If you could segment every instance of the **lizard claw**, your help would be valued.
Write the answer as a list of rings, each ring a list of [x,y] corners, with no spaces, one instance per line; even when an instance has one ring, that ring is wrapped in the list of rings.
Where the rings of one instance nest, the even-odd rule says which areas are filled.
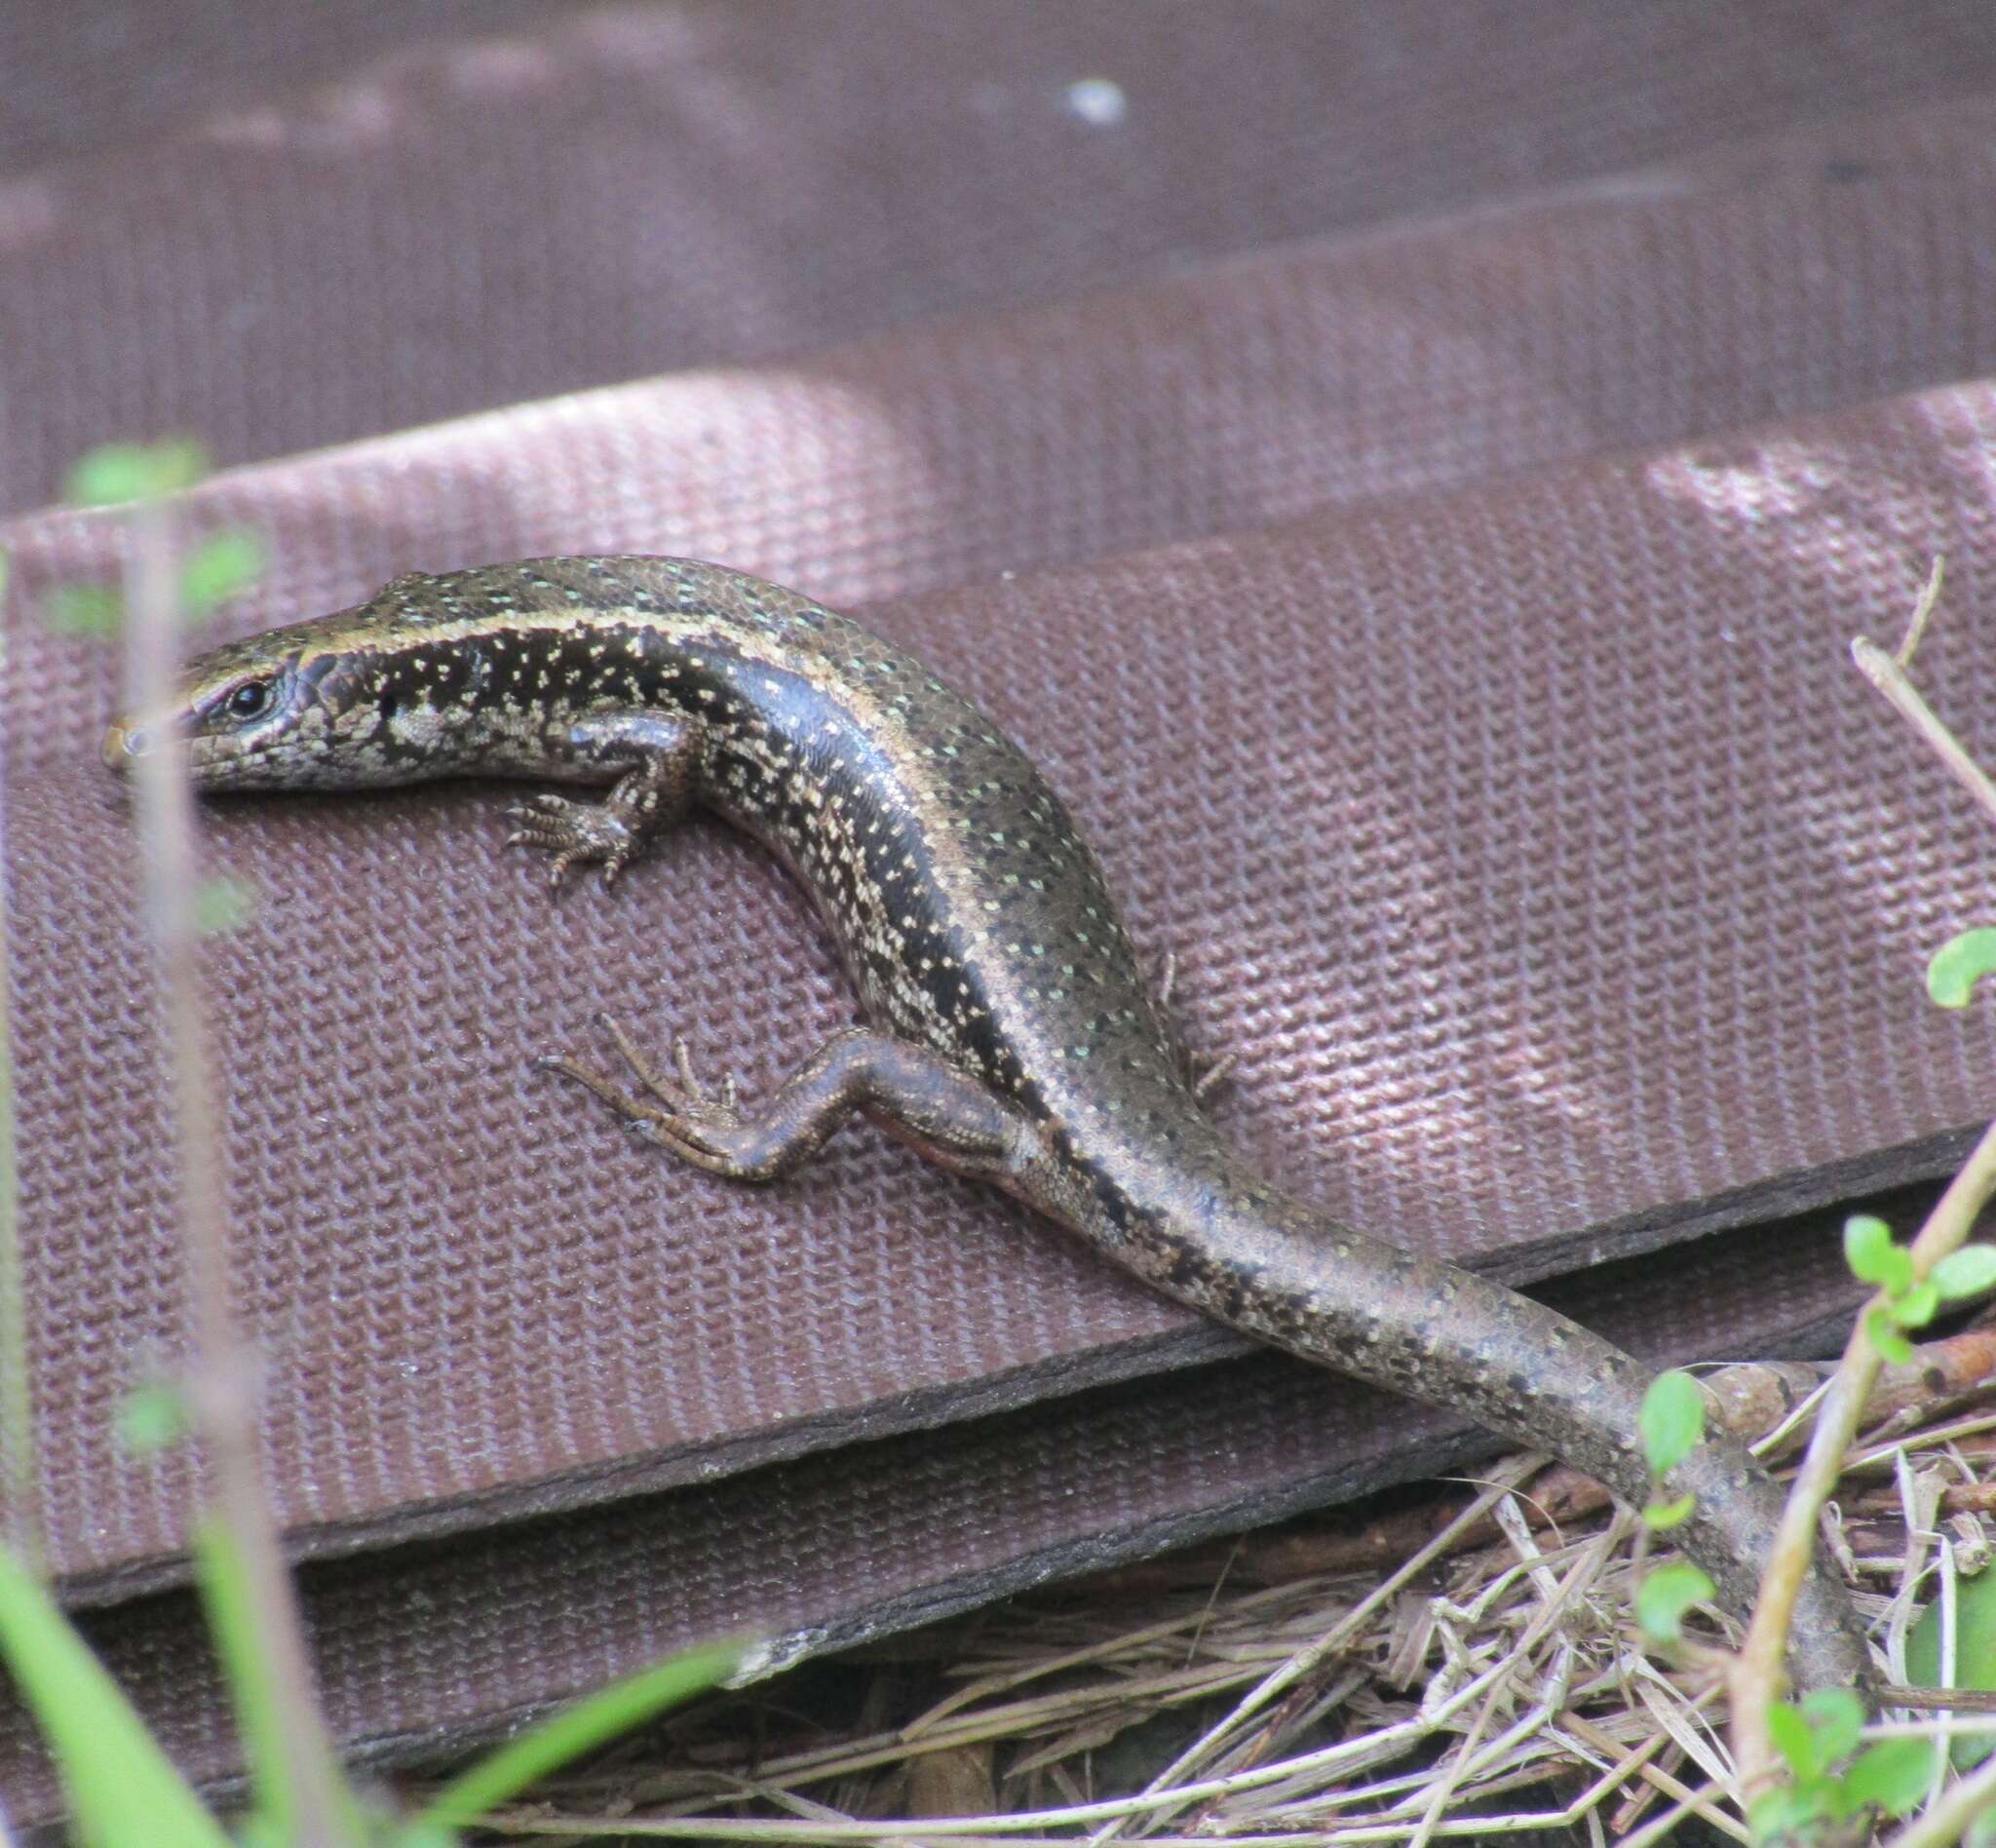
[[[507,845],[530,847],[555,855],[548,884],[558,891],[571,866],[599,862],[606,886],[614,884],[618,872],[639,851],[639,837],[624,821],[600,805],[577,803],[550,793],[539,793],[506,811],[519,826],[507,837]]]
[[[544,1055],[533,1061],[534,1070],[555,1072],[578,1082],[611,1107],[632,1132],[693,1164],[719,1173],[734,1173],[734,1139],[745,1125],[736,1107],[736,1087],[732,1074],[723,1080],[718,1097],[700,1082],[693,1069],[688,1045],[683,1037],[674,1042],[675,1079],[658,1070],[607,1011],[598,1011],[595,1020],[611,1039],[625,1064],[656,1103],[627,1094],[614,1080],[565,1055]]]
[[[1229,1078],[1238,1063],[1237,1056],[1231,1053],[1217,1056],[1187,1048],[1170,1026],[1171,1003],[1178,973],[1178,961],[1174,951],[1167,950],[1161,960],[1156,986],[1156,1007],[1165,1019],[1187,1084],[1195,1100],[1203,1100]]]

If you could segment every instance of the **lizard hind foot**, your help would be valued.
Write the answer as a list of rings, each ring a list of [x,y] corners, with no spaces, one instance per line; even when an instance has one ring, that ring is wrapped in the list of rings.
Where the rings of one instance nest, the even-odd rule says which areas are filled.
[[[670,1153],[707,1171],[741,1179],[765,1179],[756,1157],[754,1129],[736,1108],[736,1086],[732,1075],[725,1078],[717,1095],[701,1083],[694,1072],[687,1043],[682,1037],[673,1044],[677,1076],[670,1076],[658,1069],[611,1015],[602,1011],[595,1018],[612,1041],[621,1059],[650,1099],[627,1093],[615,1079],[566,1055],[546,1055],[533,1061],[536,1069],[569,1077],[602,1100],[639,1136]]]
[[[1167,950],[1161,961],[1156,986],[1156,1006],[1165,1021],[1184,1078],[1194,1098],[1202,1101],[1230,1078],[1239,1060],[1236,1054],[1213,1055],[1188,1047],[1179,1035],[1171,1014],[1171,1001],[1178,974],[1178,961],[1174,951]]]

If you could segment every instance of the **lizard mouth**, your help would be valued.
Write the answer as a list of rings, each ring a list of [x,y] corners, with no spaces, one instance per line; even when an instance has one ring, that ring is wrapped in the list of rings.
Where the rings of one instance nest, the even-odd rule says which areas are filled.
[[[220,783],[232,774],[243,777],[271,752],[267,745],[237,742],[234,748],[217,750],[217,740],[197,733],[187,736],[184,766],[188,778],[198,786]],[[147,755],[161,728],[139,725],[134,719],[125,717],[114,721],[106,730],[100,748],[100,758],[107,769],[122,777],[132,775],[138,760]]]

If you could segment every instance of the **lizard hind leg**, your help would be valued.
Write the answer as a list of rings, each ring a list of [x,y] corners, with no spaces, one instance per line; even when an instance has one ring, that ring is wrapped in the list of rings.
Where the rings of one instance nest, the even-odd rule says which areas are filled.
[[[854,1112],[863,1111],[947,1167],[1002,1181],[1028,1159],[1038,1140],[1023,1115],[937,1053],[906,1040],[858,1027],[833,1035],[790,1073],[765,1102],[755,1108],[739,1108],[731,1079],[717,1096],[695,1079],[683,1040],[676,1046],[677,1076],[659,1071],[612,1020],[597,1017],[645,1095],[633,1096],[611,1078],[566,1055],[542,1058],[535,1066],[572,1079],[603,1100],[645,1140],[706,1171],[740,1180],[768,1183],[790,1174],[817,1152]]]

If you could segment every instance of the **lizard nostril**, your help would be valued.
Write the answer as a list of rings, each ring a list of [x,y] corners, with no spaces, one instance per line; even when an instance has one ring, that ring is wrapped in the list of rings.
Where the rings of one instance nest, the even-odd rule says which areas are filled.
[[[148,748],[148,735],[143,728],[114,722],[105,733],[100,750],[101,760],[108,769],[121,773],[126,770],[134,759],[143,754]]]

